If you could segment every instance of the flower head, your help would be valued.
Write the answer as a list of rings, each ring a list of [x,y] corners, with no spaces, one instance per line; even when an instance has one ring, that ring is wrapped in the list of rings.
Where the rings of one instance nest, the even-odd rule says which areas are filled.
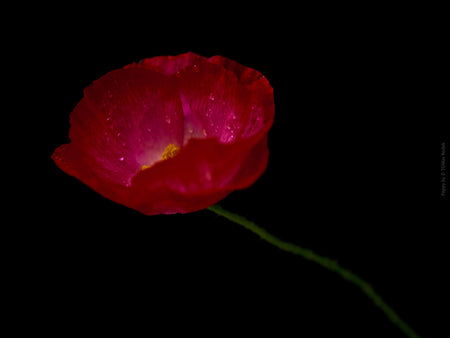
[[[70,115],[71,128],[69,134],[71,142],[56,149],[52,157],[56,164],[67,173],[75,177],[105,197],[149,215],[165,213],[184,213],[203,209],[217,202],[234,190],[248,187],[262,174],[266,167],[268,158],[267,134],[273,122],[274,114],[273,91],[266,78],[260,73],[221,56],[206,58],[190,52],[176,56],[165,56],[150,58],[107,73],[84,90],[84,96]]]

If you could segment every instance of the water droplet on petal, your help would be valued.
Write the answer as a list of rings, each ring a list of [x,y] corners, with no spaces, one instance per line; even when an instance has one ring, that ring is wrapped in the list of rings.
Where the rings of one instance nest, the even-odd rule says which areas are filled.
[[[209,98],[209,100],[214,101],[215,99],[215,97],[213,93],[210,93]]]
[[[120,156],[119,161],[123,162],[121,161],[124,161],[124,157],[121,157]]]
[[[146,128],[146,131],[149,133],[151,133],[152,129],[151,131],[151,128]]]
[[[165,120],[167,124],[171,124],[172,121],[170,117],[166,117],[166,120]]]
[[[193,69],[195,72],[199,72],[199,68],[198,65],[194,64],[196,65],[193,65]]]

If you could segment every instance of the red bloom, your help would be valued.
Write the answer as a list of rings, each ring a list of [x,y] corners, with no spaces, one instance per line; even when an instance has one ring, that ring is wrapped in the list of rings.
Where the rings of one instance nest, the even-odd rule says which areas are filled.
[[[208,59],[192,53],[173,56],[154,57],[108,73],[85,89],[83,98],[77,105],[70,116],[71,128],[69,134],[71,142],[56,149],[52,157],[57,165],[65,172],[77,178],[105,197],[149,215],[165,213],[184,213],[203,209],[217,202],[234,190],[248,187],[262,174],[266,167],[268,158],[267,133],[273,122],[274,114],[273,91],[266,78],[260,73],[221,56],[215,56]]]

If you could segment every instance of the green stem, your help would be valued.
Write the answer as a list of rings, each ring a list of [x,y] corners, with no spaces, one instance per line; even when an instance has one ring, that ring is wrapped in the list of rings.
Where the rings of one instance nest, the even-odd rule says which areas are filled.
[[[321,256],[308,249],[306,249],[291,243],[285,242],[269,233],[252,222],[243,217],[228,211],[218,205],[214,205],[208,208],[211,211],[230,220],[242,226],[258,235],[263,239],[277,247],[285,251],[301,256],[306,259],[314,262],[329,270],[333,271],[337,273],[346,280],[352,283],[361,289],[384,313],[405,335],[411,338],[419,338],[419,335],[406,323],[398,315],[374,290],[368,283],[350,271],[339,266],[338,263],[326,257]]]

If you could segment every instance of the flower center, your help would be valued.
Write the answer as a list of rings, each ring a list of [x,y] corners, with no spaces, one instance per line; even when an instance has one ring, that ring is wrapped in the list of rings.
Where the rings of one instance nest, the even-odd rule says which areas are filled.
[[[162,160],[166,160],[171,158],[173,157],[179,152],[180,148],[173,144],[169,144],[164,150],[164,151],[161,157]],[[151,166],[143,165],[141,168],[141,170],[143,170],[148,168]]]
[[[162,155],[161,159],[164,160],[168,159],[173,157],[179,152],[180,148],[173,144],[169,144],[165,149]]]

